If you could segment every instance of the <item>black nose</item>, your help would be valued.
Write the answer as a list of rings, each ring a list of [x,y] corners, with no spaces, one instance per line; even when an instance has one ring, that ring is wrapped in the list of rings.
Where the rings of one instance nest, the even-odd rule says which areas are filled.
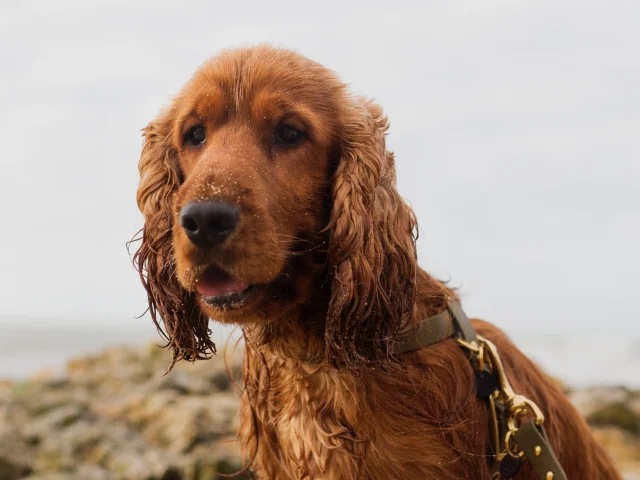
[[[230,204],[222,202],[209,201],[207,202],[192,202],[184,206],[180,212],[180,223],[191,242],[199,247],[206,248],[220,243],[231,234],[238,224],[239,212],[237,208]]]

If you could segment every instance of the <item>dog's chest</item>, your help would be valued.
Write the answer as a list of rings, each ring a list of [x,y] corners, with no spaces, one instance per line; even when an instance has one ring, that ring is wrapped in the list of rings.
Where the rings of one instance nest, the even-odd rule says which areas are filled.
[[[356,478],[359,461],[364,455],[366,440],[357,436],[355,425],[359,422],[361,413],[357,395],[357,386],[353,379],[342,379],[331,372],[313,369],[290,368],[292,365],[271,365],[270,391],[254,407],[256,416],[260,449],[257,461],[262,478],[302,479],[306,478],[321,479]],[[246,400],[242,408],[246,411],[250,409]]]
[[[260,479],[291,480],[295,479],[372,480],[395,478],[429,478],[452,479],[469,478],[462,472],[479,472],[486,468],[486,462],[482,454],[484,443],[478,441],[486,436],[483,428],[471,429],[472,435],[457,435],[461,425],[483,425],[482,409],[470,413],[464,395],[458,395],[453,388],[447,395],[434,395],[434,384],[440,381],[435,377],[425,377],[420,371],[390,374],[382,372],[370,372],[357,378],[330,368],[315,367],[274,358],[266,360],[258,375],[246,378],[249,382],[242,409],[242,434],[245,453],[250,458],[255,450],[257,440],[259,447],[252,467]],[[460,455],[461,451],[479,453],[472,455]],[[253,360],[249,366],[253,369],[259,366]]]

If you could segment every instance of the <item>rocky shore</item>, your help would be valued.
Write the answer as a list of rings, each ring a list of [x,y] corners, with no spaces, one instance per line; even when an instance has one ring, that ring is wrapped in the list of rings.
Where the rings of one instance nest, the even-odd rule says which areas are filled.
[[[169,353],[154,345],[139,349],[121,347],[108,350],[94,356],[71,361],[64,375],[40,375],[25,381],[0,381],[0,480],[27,478],[33,480],[213,480],[242,469],[238,443],[235,438],[238,421],[239,386],[232,381],[222,358],[194,364],[181,363],[165,376]],[[587,418],[598,438],[608,449],[627,479],[640,480],[640,392],[619,388],[593,388],[568,392],[572,400]],[[226,357],[231,377],[239,380],[239,354]],[[245,473],[233,478],[250,478]]]

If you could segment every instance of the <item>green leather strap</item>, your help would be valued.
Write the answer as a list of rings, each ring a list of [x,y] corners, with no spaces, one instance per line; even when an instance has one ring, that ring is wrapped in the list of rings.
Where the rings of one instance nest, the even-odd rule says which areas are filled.
[[[566,475],[556,457],[548,441],[546,434],[542,425],[537,425],[532,420],[521,427],[513,434],[516,442],[537,474],[540,480],[567,480]]]
[[[477,340],[477,334],[469,319],[461,307],[460,303],[456,301],[450,301],[447,307],[447,309],[452,315],[457,327],[461,339],[467,342],[471,342]]]
[[[417,350],[424,347],[438,343],[454,335],[455,331],[452,318],[448,309],[434,316],[420,322],[416,328],[409,331],[403,332],[399,335],[398,349],[398,353],[405,353]]]
[[[468,342],[476,340],[476,333],[469,319],[464,312],[458,302],[452,300],[448,304],[445,310],[436,315],[420,321],[416,328],[411,330],[400,333],[399,337],[398,352],[401,354],[417,350],[440,342],[457,334],[462,339]]]

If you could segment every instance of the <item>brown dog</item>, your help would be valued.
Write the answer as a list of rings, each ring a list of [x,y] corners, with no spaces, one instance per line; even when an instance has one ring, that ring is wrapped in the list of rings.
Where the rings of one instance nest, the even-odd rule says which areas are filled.
[[[145,128],[137,200],[145,219],[142,244],[135,258],[148,293],[151,316],[163,319],[175,360],[205,358],[215,349],[208,336],[208,318],[242,326],[246,339],[241,439],[252,468],[262,479],[490,479],[488,416],[486,404],[476,398],[474,372],[465,352],[451,339],[409,354],[395,355],[399,332],[442,310],[455,292],[416,266],[415,216],[395,189],[394,156],[385,149],[386,118],[377,104],[349,94],[336,76],[322,66],[292,52],[265,47],[227,51],[203,65],[166,110]],[[496,328],[482,321],[473,321],[477,330],[497,345],[514,388],[535,401],[545,414],[548,436],[569,479],[620,479],[603,449],[595,443],[586,424],[561,391]],[[537,478],[526,464],[516,478]]]

